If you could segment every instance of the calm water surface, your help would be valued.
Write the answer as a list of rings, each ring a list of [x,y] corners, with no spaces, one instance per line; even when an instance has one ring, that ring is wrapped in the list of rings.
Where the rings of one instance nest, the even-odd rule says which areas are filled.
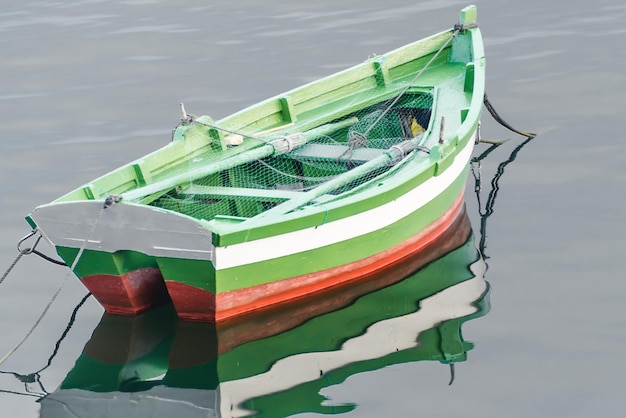
[[[489,97],[503,116],[519,128],[539,132],[539,136],[525,146],[500,179],[497,200],[486,227],[491,309],[486,315],[463,323],[463,337],[475,343],[466,361],[457,363],[455,383],[448,387],[449,368],[438,361],[391,362],[387,367],[372,368],[319,388],[328,406],[354,405],[349,415],[361,417],[461,416],[474,417],[624,416],[626,381],[626,324],[623,250],[626,244],[625,151],[622,120],[626,98],[626,56],[623,51],[625,5],[619,0],[553,2],[477,0],[486,49]],[[15,243],[29,231],[22,217],[34,207],[166,143],[179,118],[178,103],[184,102],[189,112],[219,118],[262,99],[452,26],[465,2],[445,0],[423,2],[389,1],[300,2],[292,1],[90,1],[56,2],[44,0],[31,2],[6,1],[0,12],[0,129],[2,133],[0,161],[0,268],[3,272],[16,256]],[[54,392],[71,371],[101,320],[103,310],[90,298],[83,304],[58,350],[54,347],[86,291],[63,269],[33,256],[24,258],[0,287],[0,356],[9,351],[27,332],[61,283],[60,296],[29,340],[0,367],[0,405],[5,416],[36,417],[46,414],[34,393]],[[482,162],[483,210],[493,174],[522,140],[497,126],[485,112],[483,137],[512,139]],[[475,233],[480,236],[479,209],[470,178],[466,203]],[[317,416],[302,409],[302,417]]]

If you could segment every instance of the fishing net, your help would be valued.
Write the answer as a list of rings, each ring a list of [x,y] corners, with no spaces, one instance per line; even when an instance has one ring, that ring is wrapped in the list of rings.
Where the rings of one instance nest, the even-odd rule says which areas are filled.
[[[341,198],[369,186],[372,182],[392,169],[394,163],[377,164],[373,162],[391,148],[407,141],[417,144],[430,123],[433,98],[428,92],[416,91],[392,98],[340,116],[323,124],[322,128],[315,128],[286,137],[276,134],[260,134],[251,127],[220,131],[210,122],[194,121],[181,140],[193,142],[193,135],[206,137],[207,133],[215,138],[213,145],[197,149],[184,165],[188,173],[201,172],[197,178],[191,174],[188,180],[156,195],[149,204],[156,207],[172,210],[200,219],[211,220],[216,218],[249,219],[292,199],[300,199],[304,205],[320,204]],[[225,168],[216,172],[204,172],[202,167],[215,163],[223,164]],[[235,157],[224,158],[227,152],[238,153]],[[358,167],[363,167],[362,173],[345,175],[350,172],[358,173]],[[164,172],[164,178],[173,173]],[[280,153],[274,150],[282,147]]]

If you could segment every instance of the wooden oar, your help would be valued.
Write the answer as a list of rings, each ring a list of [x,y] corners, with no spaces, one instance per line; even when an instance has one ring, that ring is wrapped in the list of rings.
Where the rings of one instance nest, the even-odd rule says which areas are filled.
[[[241,165],[264,158],[284,154],[302,146],[312,140],[331,133],[337,130],[351,126],[356,123],[358,119],[354,117],[335,123],[326,124],[302,133],[298,133],[285,136],[274,136],[268,139],[266,143],[258,147],[231,156],[207,165],[203,165],[188,171],[125,193],[121,195],[121,201],[138,201],[145,197],[150,196],[150,200],[154,200],[160,195],[180,185]]]
[[[263,220],[273,216],[282,215],[297,209],[317,198],[327,193],[337,189],[382,167],[395,164],[415,149],[425,149],[419,145],[422,139],[422,135],[413,139],[404,141],[389,148],[381,155],[330,180],[320,185],[313,189],[274,207],[256,216],[245,222],[246,226],[253,223],[258,220]]]

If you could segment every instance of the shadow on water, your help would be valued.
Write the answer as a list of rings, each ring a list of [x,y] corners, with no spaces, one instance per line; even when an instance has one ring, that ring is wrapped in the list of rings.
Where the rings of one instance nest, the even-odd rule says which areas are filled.
[[[475,239],[467,213],[463,213],[439,243],[389,272],[335,292],[238,321],[217,325],[179,321],[170,305],[135,317],[124,317],[104,314],[78,359],[57,390],[49,393],[39,374],[50,366],[87,296],[78,304],[46,365],[27,375],[6,371],[0,373],[12,375],[24,385],[24,392],[1,390],[10,393],[38,398],[41,418],[65,417],[130,416],[170,417],[176,414],[187,417],[204,416],[286,416],[304,412],[336,414],[355,410],[356,404],[334,404],[319,393],[323,388],[341,383],[352,375],[406,362],[434,361],[449,365],[451,380],[434,384],[453,384],[455,363],[465,361],[474,344],[463,338],[462,327],[465,322],[484,315],[489,311],[489,286],[484,277],[487,267],[485,249],[487,221],[493,212],[501,178],[507,165],[514,161],[529,139],[515,148],[507,159],[499,163],[484,203],[480,163],[495,149],[494,145],[471,161],[480,218],[480,236]]]

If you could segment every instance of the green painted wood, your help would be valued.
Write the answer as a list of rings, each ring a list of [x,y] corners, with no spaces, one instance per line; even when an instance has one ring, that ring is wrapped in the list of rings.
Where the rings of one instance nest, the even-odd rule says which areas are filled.
[[[297,118],[296,112],[294,107],[289,96],[284,97],[280,97],[279,101],[281,105],[282,115],[283,120],[290,123],[296,122]]]
[[[460,13],[460,18],[459,23],[463,24],[464,25],[477,22],[477,7],[474,5],[470,5],[463,9]]]
[[[299,211],[296,216],[284,215],[266,224],[258,222],[264,215],[241,224],[223,223],[218,220],[208,222],[209,228],[216,233],[216,246],[231,245],[244,240],[252,240],[289,232],[306,227],[311,227],[375,207],[386,201],[390,201],[427,180],[434,175],[438,175],[451,164],[453,158],[467,141],[476,128],[469,120],[469,126],[474,129],[464,129],[466,135],[459,140],[456,136],[449,137],[445,147],[441,148],[440,152],[432,151],[430,156],[423,154],[416,155],[416,166],[414,170],[393,170],[380,181],[405,183],[404,187],[396,184],[396,188],[380,188],[367,192],[360,193],[360,198],[355,202],[345,198],[335,204],[325,201],[317,208],[308,206],[306,211]],[[461,128],[461,116],[458,109],[458,103],[470,104],[463,89],[465,66],[454,62],[441,71],[443,80],[447,81],[448,89],[436,89],[434,93],[433,118],[445,112],[448,129],[454,133]],[[288,209],[301,206],[305,202],[314,201],[316,193],[322,196],[325,192],[322,188],[304,197],[300,197],[298,202],[287,201]],[[437,136],[439,127],[436,123],[431,135]],[[325,187],[331,188],[343,180],[339,179]],[[375,163],[384,165],[384,160],[379,160]],[[397,179],[393,180],[395,174],[400,172]],[[368,167],[358,168],[366,172]],[[284,210],[277,209],[274,213],[280,211],[284,214]]]
[[[465,78],[464,87],[464,91],[469,93],[473,92],[474,88],[475,70],[475,64],[473,63],[468,63],[466,66]]]
[[[453,185],[424,207],[404,219],[381,230],[330,246],[268,261],[224,270],[217,272],[209,261],[151,257],[132,251],[121,251],[113,254],[90,250],[85,250],[74,272],[79,278],[94,274],[106,274],[119,275],[142,268],[158,266],[165,279],[180,282],[213,292],[221,292],[235,290],[337,266],[373,255],[411,237],[418,230],[422,229],[432,222],[449,207],[465,184],[465,175],[461,175]],[[68,265],[72,264],[78,252],[77,248],[58,247],[57,252]],[[263,271],[262,275],[257,273]]]
[[[324,200],[320,205],[309,206],[304,210],[294,213],[287,214],[267,224],[250,225],[251,223],[244,225],[221,224],[218,219],[207,222],[209,229],[216,232],[214,242],[216,246],[224,246],[290,232],[303,228],[312,227],[350,216],[356,213],[378,207],[381,203],[393,200],[432,177],[435,173],[435,163],[427,159],[419,164],[421,170],[411,170],[409,165],[395,166],[384,177],[376,179],[377,183],[389,184],[385,192],[373,191],[355,194],[354,196],[337,196],[335,201]]]
[[[446,170],[463,145],[469,141],[478,124],[483,97],[485,64],[483,47],[479,28],[464,30],[451,40],[452,31],[448,30],[369,60],[352,68],[269,99],[216,122],[207,116],[200,116],[195,124],[177,127],[174,140],[160,149],[72,191],[54,202],[66,202],[80,200],[103,199],[110,194],[125,194],[147,204],[179,185],[201,177],[204,192],[225,199],[223,203],[207,202],[195,216],[199,224],[212,231],[215,246],[225,246],[299,230],[344,218],[388,202]],[[259,158],[275,155],[274,148],[254,138],[255,133],[279,128],[263,139],[311,130],[392,98],[404,91],[415,75],[449,40],[448,45],[407,92],[433,95],[431,122],[425,137],[431,152],[429,156],[417,154],[358,188],[334,197],[326,193],[357,175],[386,165],[387,156],[360,158],[366,164],[334,184],[330,183],[311,193],[291,193],[283,191],[252,191],[244,187],[231,168]],[[464,176],[421,211],[380,232],[380,236],[366,236],[337,247],[307,254],[304,262],[295,258],[276,261],[265,266],[275,279],[340,264],[366,256],[398,243],[409,233],[414,234],[438,216],[449,206],[453,190],[461,192]],[[218,273],[218,285],[211,284],[210,262],[191,269],[195,273],[182,277],[182,281],[219,289],[234,289],[260,283],[251,278],[235,282],[234,278],[246,275],[257,277],[258,266],[248,266]],[[121,271],[111,256],[87,252],[87,260],[107,271]],[[215,126],[250,134],[238,147],[227,147],[223,138],[228,134]],[[313,145],[298,152],[322,159],[336,153]],[[476,9],[471,7],[462,11],[460,22],[465,25],[476,21]],[[443,145],[435,144],[442,115],[446,121]],[[258,217],[266,200],[280,202],[276,209]],[[254,199],[254,205],[243,206],[237,196],[246,196]],[[59,248],[59,252],[71,261],[73,249]],[[183,262],[167,271],[175,277],[178,269],[184,269]],[[327,257],[327,264],[313,266],[314,260]],[[81,261],[82,275],[90,265]],[[163,210],[178,210],[173,203]],[[26,217],[30,225],[36,227],[32,218]],[[285,270],[285,276],[275,274],[281,269]],[[228,191],[222,188],[231,184],[235,186]],[[379,187],[368,187],[375,182]]]
[[[368,173],[387,165],[391,162],[393,157],[389,153],[385,153],[380,156],[373,159],[347,172],[343,175],[330,180],[309,191],[302,194],[269,210],[265,211],[249,221],[250,227],[256,222],[263,222],[267,219],[285,214],[297,209],[309,202],[321,196],[337,189],[356,179],[364,177]]]
[[[80,278],[95,274],[121,275],[127,273],[140,269],[152,267],[157,267],[156,259],[139,252],[127,250],[122,250],[115,253],[109,253],[86,249],[83,252],[79,261],[75,267],[74,273]],[[58,254],[68,266],[73,264],[78,253],[79,249],[58,246],[56,249]]]
[[[165,280],[173,280],[180,283],[188,284],[213,293],[217,293],[217,285],[215,279],[215,270],[213,266],[210,262],[201,260],[193,260],[162,257],[157,257],[155,261]]]
[[[137,188],[128,192],[122,194],[123,199],[127,201],[131,201],[160,192],[164,192],[181,184],[191,182],[196,179],[212,175],[246,163],[259,160],[277,154],[277,146],[270,141],[276,137],[271,137],[267,141],[255,140],[259,147],[247,149],[231,148],[232,151],[228,157],[221,156],[209,164],[205,162],[194,168],[187,168],[184,172],[150,184],[141,188]],[[355,124],[353,119],[347,120],[321,126],[302,133],[301,135],[308,141],[312,140],[338,129]]]
[[[88,184],[82,188],[83,192],[85,196],[88,200],[93,200],[97,198],[95,197],[99,197],[92,184]]]
[[[378,87],[384,88],[390,83],[389,72],[388,67],[384,66],[384,57],[373,62],[375,74],[376,83]]]
[[[216,279],[218,292],[230,291],[271,282],[285,278],[297,276],[335,267],[362,259],[374,255],[410,238],[418,231],[426,227],[438,218],[452,203],[465,185],[466,175],[461,175],[456,182],[435,199],[419,210],[399,221],[383,229],[332,245],[305,252],[279,258],[218,271]],[[263,271],[262,275],[257,273]]]
[[[290,153],[290,157],[298,159],[313,160],[330,160],[346,162],[361,163],[370,161],[381,156],[386,150],[382,149],[365,147],[361,148],[357,148],[348,153],[350,147],[342,145],[316,144],[308,144]]]
[[[141,186],[145,185],[150,182],[151,178],[149,173],[145,171],[142,167],[143,162],[139,160],[139,162],[133,164],[132,166],[137,178],[137,186]]]

